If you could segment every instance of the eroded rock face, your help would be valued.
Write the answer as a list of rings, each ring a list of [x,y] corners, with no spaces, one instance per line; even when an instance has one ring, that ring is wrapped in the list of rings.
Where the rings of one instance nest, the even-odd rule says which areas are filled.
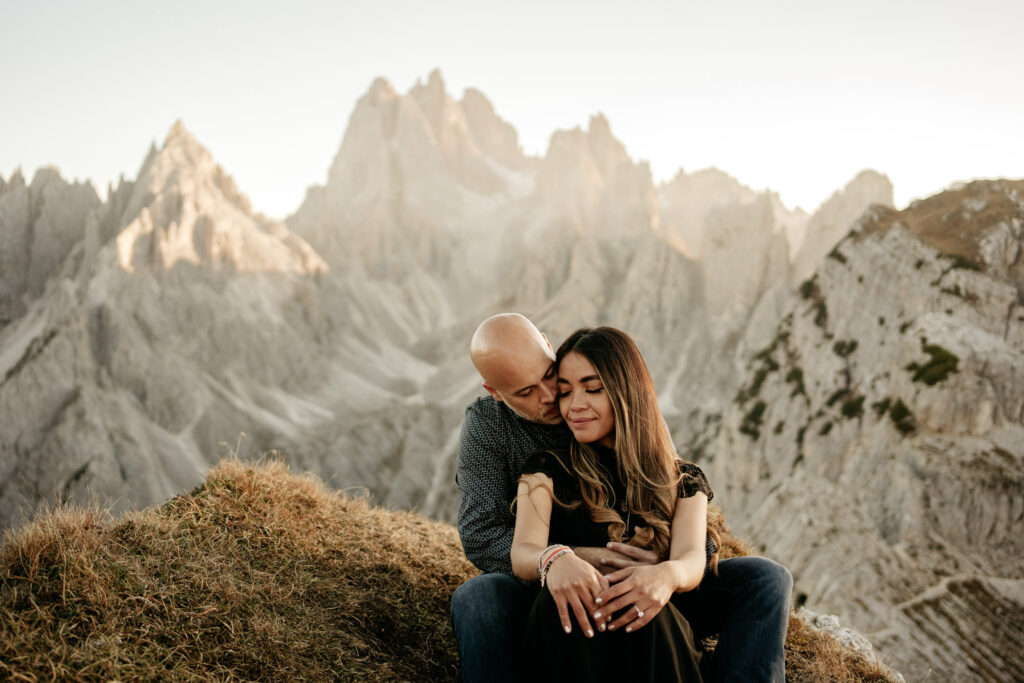
[[[734,529],[789,565],[809,605],[836,613],[870,638],[886,658],[913,681],[924,664],[955,679],[1014,680],[1024,675],[1020,635],[1024,627],[1024,496],[1024,302],[1018,282],[1024,215],[1024,182],[978,181],[896,212],[879,207],[868,212],[791,299],[771,341],[748,355],[749,371],[714,440],[712,470]]]
[[[90,183],[67,183],[55,168],[43,168],[36,172],[30,184],[26,185],[19,171],[6,183],[0,184],[0,327],[24,314],[28,303],[40,296],[47,281],[58,272],[73,247],[83,240],[87,218],[101,203]]]

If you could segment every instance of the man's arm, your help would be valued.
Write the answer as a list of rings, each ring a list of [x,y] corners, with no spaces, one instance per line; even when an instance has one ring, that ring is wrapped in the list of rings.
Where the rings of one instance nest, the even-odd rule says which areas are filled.
[[[460,492],[458,531],[467,558],[482,571],[512,574],[510,555],[514,530],[514,518],[510,509],[511,501],[510,492],[514,493],[516,482],[512,482],[507,455],[497,444],[499,437],[495,432],[496,426],[491,424],[472,405],[467,409],[459,439],[456,475],[456,484]]]
[[[580,557],[595,567],[604,575],[626,567],[659,563],[659,559],[653,551],[622,543],[610,542],[604,547],[575,547],[574,552]]]

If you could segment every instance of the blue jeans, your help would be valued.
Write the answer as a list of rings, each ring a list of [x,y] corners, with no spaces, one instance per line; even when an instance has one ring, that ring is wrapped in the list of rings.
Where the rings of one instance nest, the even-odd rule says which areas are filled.
[[[512,576],[499,573],[485,573],[471,579],[459,587],[453,594],[451,609],[452,625],[458,644],[462,679],[467,683],[515,682],[523,680],[520,670],[521,658],[521,643],[529,614],[539,589],[539,584],[524,584]]]
[[[719,561],[719,575],[707,575],[697,590],[672,597],[673,603],[688,620],[696,638],[719,634],[719,641],[711,662],[712,680],[729,681],[784,681],[784,643],[787,629],[792,578],[788,569],[764,557],[738,557]],[[466,683],[521,680],[518,665],[522,658],[521,643],[526,621],[538,590],[537,585],[525,585],[509,575],[491,573],[475,577],[458,588],[452,597],[452,624],[458,644],[463,679]]]
[[[717,576],[708,573],[695,591],[673,595],[672,602],[688,621],[697,639],[718,634],[718,642],[709,667],[712,681],[764,681],[783,683],[785,679],[785,658],[784,647],[789,617],[792,576],[784,566],[764,557],[747,556],[720,560]]]

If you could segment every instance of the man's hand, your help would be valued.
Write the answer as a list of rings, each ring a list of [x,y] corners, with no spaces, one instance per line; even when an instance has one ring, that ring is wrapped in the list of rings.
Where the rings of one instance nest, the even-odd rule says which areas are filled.
[[[618,542],[608,542],[603,558],[600,563],[611,570],[623,569],[628,567],[658,564],[659,560],[657,554],[653,551]]]
[[[658,558],[654,552],[621,543],[611,542],[605,547],[577,547],[573,549],[576,555],[590,564],[603,574],[607,574],[627,567],[657,564]]]

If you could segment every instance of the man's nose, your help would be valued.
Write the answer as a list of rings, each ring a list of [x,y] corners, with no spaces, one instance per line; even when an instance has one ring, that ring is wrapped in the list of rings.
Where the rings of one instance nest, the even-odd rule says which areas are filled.
[[[557,392],[554,386],[542,381],[540,385],[541,397],[541,403],[553,403],[557,395]]]

